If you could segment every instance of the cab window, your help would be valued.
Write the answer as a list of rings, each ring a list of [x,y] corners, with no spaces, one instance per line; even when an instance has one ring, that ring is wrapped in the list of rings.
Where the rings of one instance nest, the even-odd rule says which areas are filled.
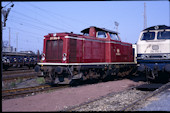
[[[85,36],[89,36],[89,33],[84,33]]]
[[[158,39],[170,39],[170,31],[160,31],[162,32],[158,32],[157,40]]]
[[[113,40],[120,40],[117,34],[108,33],[110,34],[110,38]]]
[[[100,38],[106,38],[106,33],[103,31],[98,31],[97,33],[97,37]]]
[[[141,40],[154,40],[155,36],[155,32],[146,32],[142,34]]]

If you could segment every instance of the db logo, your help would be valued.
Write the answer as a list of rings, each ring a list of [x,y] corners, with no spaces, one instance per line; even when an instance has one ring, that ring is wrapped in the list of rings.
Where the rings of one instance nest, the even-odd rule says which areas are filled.
[[[116,55],[121,55],[120,52],[120,51],[121,50],[117,49]]]

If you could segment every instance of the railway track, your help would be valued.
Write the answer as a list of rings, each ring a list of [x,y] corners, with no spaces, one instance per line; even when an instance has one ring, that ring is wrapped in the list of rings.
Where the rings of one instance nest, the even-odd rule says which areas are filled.
[[[168,83],[163,85],[157,89],[153,91],[153,87],[148,87],[146,91],[146,87],[145,86],[145,90],[140,90],[143,88],[141,87],[139,91],[138,87],[132,87],[124,91],[116,93],[112,93],[94,100],[89,101],[81,104],[77,106],[67,107],[69,108],[62,110],[65,111],[129,111],[137,109],[135,107],[141,102],[143,102],[144,103],[146,99],[150,98],[155,95],[159,93],[169,87],[170,87],[170,82]]]
[[[3,75],[2,78],[3,81],[16,79],[21,78],[29,78],[36,77],[39,75],[35,72],[27,72],[23,73],[16,74],[8,75]]]
[[[2,72],[3,77],[4,76],[9,75],[20,74],[24,73],[35,72],[32,68],[31,70],[20,70],[8,71]]]
[[[41,86],[29,87],[28,86],[25,88],[19,88],[4,90],[2,90],[2,98],[4,99],[8,99],[13,98],[17,96],[25,95],[30,94],[35,94],[36,92],[40,92],[48,90],[58,89],[66,87],[68,87],[68,85],[66,85],[62,86],[62,85],[58,87],[52,87],[49,85],[39,85]],[[12,75],[9,76],[5,78],[6,80],[9,79],[9,80],[12,79],[19,77],[20,76],[10,76]],[[25,77],[27,76],[29,77],[34,76],[36,75],[30,75],[30,73],[28,73],[28,76],[26,73]],[[22,75],[21,73],[20,77],[24,77],[23,73]]]
[[[32,68],[28,69],[30,68],[26,66],[24,66],[19,68],[17,67],[11,67],[6,70],[3,70],[3,72],[9,72],[12,71],[10,72],[14,71],[25,70],[30,70]]]
[[[23,96],[21,97],[28,95],[33,95],[37,93],[38,92],[40,92],[52,90],[58,90],[59,89],[68,87],[68,85],[66,85],[55,87],[51,87],[50,85],[44,84],[46,85],[42,85],[31,87],[22,88],[12,89],[6,90],[2,90],[2,99],[9,99],[19,97]]]
[[[122,109],[120,110],[123,111],[127,111],[136,109],[135,106],[139,104],[137,103],[143,102],[149,98],[150,98],[165,90],[168,88],[170,88],[170,82],[169,82],[165,84],[160,87],[159,86],[159,84],[156,85],[159,87],[159,88],[158,88],[152,92],[146,95],[145,95],[142,97],[138,99],[134,102],[128,105]],[[151,90],[153,88],[154,89],[156,88],[151,86]],[[145,86],[144,88],[146,88]]]
[[[22,79],[27,78],[31,78],[35,77],[40,76],[40,73],[35,72],[33,69],[31,70],[16,70],[10,71],[2,72],[2,80],[4,81],[18,79],[18,78]]]
[[[20,87],[19,85],[21,85],[21,87],[25,87],[24,85],[26,85],[26,87],[40,85],[38,84],[44,84],[43,79],[41,79],[40,75],[42,74],[35,72],[33,71],[35,70],[15,70],[17,71],[12,71],[4,72],[2,75],[2,87],[3,91],[5,89],[10,89]],[[31,83],[28,82],[30,81]],[[32,81],[34,82],[31,82]]]

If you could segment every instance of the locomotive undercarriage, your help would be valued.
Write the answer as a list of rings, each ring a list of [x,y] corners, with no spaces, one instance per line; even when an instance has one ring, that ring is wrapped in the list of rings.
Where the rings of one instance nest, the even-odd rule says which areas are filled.
[[[169,81],[170,81],[169,78],[170,80],[170,64],[160,63],[161,64],[157,63],[148,63],[150,64],[145,63],[144,64],[140,64],[140,66],[138,68],[138,72],[143,75],[146,75],[146,78],[148,82],[160,82],[165,83]]]
[[[129,75],[133,73],[136,67],[135,65],[128,65],[124,64],[120,65],[113,65],[110,64],[106,65],[81,65],[61,66],[43,66],[42,65],[41,70],[43,73],[43,77],[44,77],[46,82],[49,83],[51,83],[51,85],[56,84],[64,84],[77,85],[83,83],[90,82],[97,82],[100,80],[104,81],[113,80],[118,77],[123,77]]]

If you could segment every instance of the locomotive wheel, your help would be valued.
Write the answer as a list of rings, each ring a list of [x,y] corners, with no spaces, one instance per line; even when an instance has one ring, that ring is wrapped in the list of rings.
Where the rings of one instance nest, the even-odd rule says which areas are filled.
[[[158,72],[156,77],[155,75],[153,78],[149,76],[153,76],[151,72],[147,72],[146,75],[147,81],[153,83],[165,83],[169,82],[169,74],[164,72]]]
[[[81,84],[82,83],[81,79],[72,79],[69,84],[71,86],[77,86]]]
[[[161,83],[165,83],[169,82],[170,75],[169,74],[164,72],[165,73],[159,73],[159,75],[160,76],[156,77],[155,82]]]
[[[114,80],[116,76],[115,75],[113,72],[113,70],[109,70],[105,71],[105,74],[103,76],[102,81],[104,82],[112,80]]]

